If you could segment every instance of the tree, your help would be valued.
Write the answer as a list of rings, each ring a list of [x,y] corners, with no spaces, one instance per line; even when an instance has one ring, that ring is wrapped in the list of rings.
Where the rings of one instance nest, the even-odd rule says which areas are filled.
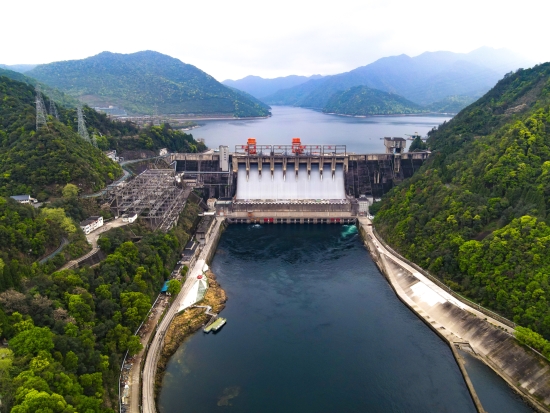
[[[10,347],[17,356],[21,356],[30,354],[35,355],[41,350],[50,351],[54,348],[53,335],[48,327],[38,328],[40,327],[33,327],[33,328],[20,332],[8,342]]]
[[[182,287],[181,282],[175,279],[172,279],[168,281],[168,287],[167,292],[171,294],[172,296],[176,296],[180,291]]]
[[[12,408],[11,413],[37,413],[41,412],[48,413],[74,413],[74,408],[66,402],[64,398],[60,395],[55,393],[49,394],[44,391],[40,391],[32,389],[25,396],[21,404],[17,405]]]
[[[66,184],[62,191],[62,194],[64,198],[75,198],[78,196],[78,192],[79,190],[77,186],[73,184],[69,183],[67,184]]]

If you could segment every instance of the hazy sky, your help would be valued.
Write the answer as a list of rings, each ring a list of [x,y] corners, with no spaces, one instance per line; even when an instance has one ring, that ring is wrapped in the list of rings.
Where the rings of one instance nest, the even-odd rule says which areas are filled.
[[[414,56],[426,51],[448,50],[455,52],[467,52],[482,46],[506,47],[537,62],[550,61],[550,49],[547,45],[548,33],[546,0],[524,0],[509,7],[508,2],[479,0],[445,1],[408,0],[392,1],[349,0],[327,1],[245,1],[158,0],[142,1],[101,0],[89,1],[0,0],[0,64],[39,63],[84,58],[105,51],[128,53],[149,49],[170,55],[198,67],[221,81],[228,78],[236,79],[251,74],[267,77],[339,73],[370,63],[381,57],[403,53]]]

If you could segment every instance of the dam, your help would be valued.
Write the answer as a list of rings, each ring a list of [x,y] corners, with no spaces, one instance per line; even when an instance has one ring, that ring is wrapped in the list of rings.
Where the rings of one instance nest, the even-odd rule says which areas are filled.
[[[406,140],[401,138],[384,137],[385,152],[378,154],[363,154],[347,153],[345,145],[316,145],[302,144],[300,138],[293,138],[290,145],[260,145],[251,137],[245,145],[236,145],[232,153],[227,146],[220,146],[219,151],[202,154],[188,154],[178,153],[170,155],[168,160],[185,185],[202,190],[205,198],[215,199],[216,215],[226,217],[229,223],[338,223],[343,224],[355,222],[356,217],[366,213],[368,205],[388,191],[396,184],[409,177],[423,164],[430,155],[430,151],[405,152]]]

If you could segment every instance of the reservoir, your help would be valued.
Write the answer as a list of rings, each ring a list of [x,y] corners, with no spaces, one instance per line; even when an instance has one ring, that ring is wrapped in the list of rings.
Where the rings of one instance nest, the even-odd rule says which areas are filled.
[[[230,225],[223,234],[211,267],[228,296],[227,306],[222,315],[229,321],[217,334],[196,333],[183,344],[168,364],[158,404],[161,412],[316,412],[476,412],[458,367],[448,346],[407,308],[397,298],[369,256],[354,226],[326,225]]]
[[[193,136],[198,139],[204,138],[207,146],[211,148],[216,148],[220,145],[227,145],[232,151],[236,145],[245,144],[248,137],[255,137],[259,144],[290,144],[292,137],[301,137],[303,144],[340,144],[347,145],[347,151],[358,153],[384,153],[385,149],[383,143],[380,139],[386,136],[407,138],[406,134],[412,135],[416,132],[423,136],[434,127],[450,119],[449,115],[388,116],[378,116],[359,118],[331,115],[307,109],[283,106],[272,106],[272,112],[273,116],[266,119],[225,121],[200,121],[201,127],[192,131]]]

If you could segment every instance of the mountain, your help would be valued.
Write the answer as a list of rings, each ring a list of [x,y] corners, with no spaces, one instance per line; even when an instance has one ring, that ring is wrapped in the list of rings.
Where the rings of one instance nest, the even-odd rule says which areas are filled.
[[[323,112],[349,115],[356,116],[381,115],[408,114],[426,112],[427,110],[416,104],[398,95],[384,92],[364,86],[356,86],[344,91],[333,94],[324,108]]]
[[[389,192],[380,204],[374,207],[376,229],[391,245],[406,257],[439,277],[451,288],[549,339],[550,335],[550,286],[547,279],[550,269],[550,133],[550,62],[507,75],[481,98],[467,107],[451,120],[430,132],[428,143],[434,154],[414,176]],[[547,347],[550,356],[550,343]]]
[[[50,194],[57,194],[66,183],[78,184],[84,191],[100,188],[122,174],[121,168],[105,156],[102,151],[93,147],[90,143],[86,142],[71,128],[60,122],[50,119],[47,127],[35,132],[35,97],[34,88],[30,85],[12,80],[6,77],[0,77],[0,195],[6,196],[20,194],[30,194],[45,199]],[[49,101],[46,96],[46,107]]]
[[[177,59],[152,51],[144,51],[131,54],[119,54],[106,52],[81,60],[66,61],[40,65],[25,74],[69,94],[92,106],[114,105],[120,107],[133,114],[153,114],[157,109],[159,113],[168,114],[194,113],[207,116],[217,114],[233,115],[238,117],[257,116],[267,116],[269,111],[218,82],[212,77],[194,66],[184,63]]]
[[[267,79],[256,76],[250,76],[237,80],[231,80],[229,79],[222,82],[224,85],[247,92],[258,99],[261,99],[282,89],[290,88],[304,83],[310,80],[324,77],[320,75],[313,75],[308,77],[304,76],[290,75],[290,76]]]
[[[279,91],[262,99],[267,103],[298,106],[302,107],[323,108],[334,93],[360,85],[400,95],[417,104],[428,105],[454,95],[479,96],[487,91],[506,73],[519,67],[529,66],[531,63],[505,49],[482,48],[466,54],[447,52],[427,52],[415,57],[403,55],[382,58],[370,64],[345,73],[312,80],[297,86]]]
[[[34,64],[22,64],[8,65],[0,64],[0,68],[1,68],[21,73],[24,73],[32,69],[38,65]]]
[[[471,96],[457,95],[453,95],[447,97],[440,101],[435,102],[425,107],[429,112],[448,113],[457,113],[470,104],[474,102],[478,98]]]
[[[229,86],[227,86],[227,87],[240,95],[245,98],[248,99],[256,104],[263,109],[268,111],[272,108],[271,107],[252,95],[242,90]]]

